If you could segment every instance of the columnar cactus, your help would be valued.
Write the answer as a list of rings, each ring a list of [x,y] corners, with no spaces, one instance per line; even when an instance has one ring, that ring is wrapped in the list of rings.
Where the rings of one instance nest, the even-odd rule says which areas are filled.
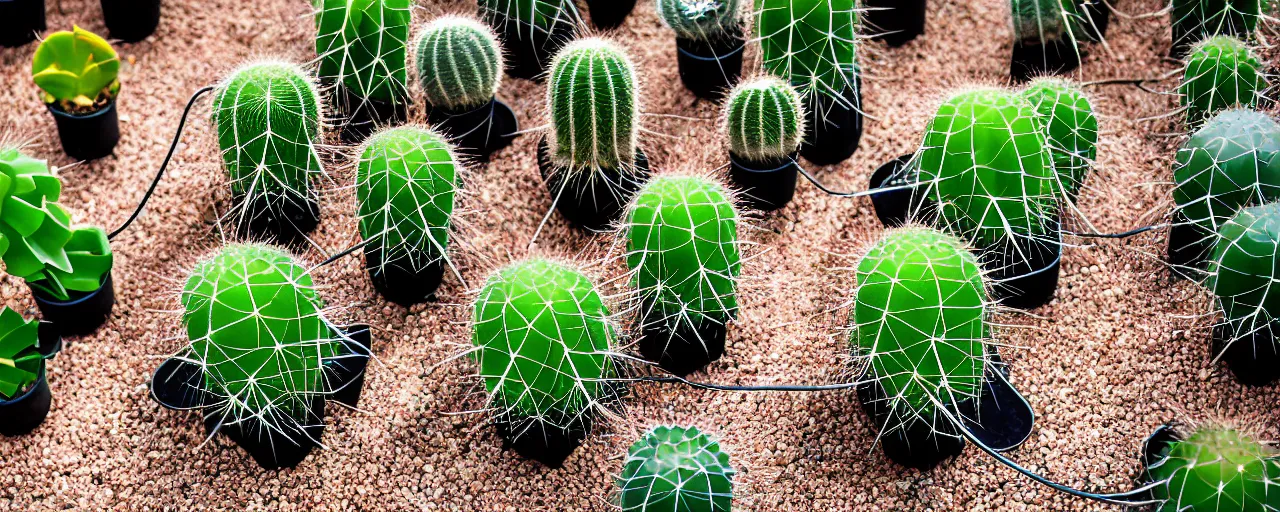
[[[357,166],[356,190],[360,231],[363,238],[370,241],[370,247],[381,254],[381,264],[395,264],[408,269],[417,270],[446,258],[458,181],[458,165],[449,144],[439,135],[428,129],[414,126],[404,126],[384,130],[367,139],[362,148]]]
[[[1070,201],[1074,201],[1085,181],[1092,163],[1096,157],[1098,137],[1098,122],[1089,99],[1075,84],[1063,79],[1046,77],[1034,80],[1022,94],[1039,111],[1058,180],[1058,187]]]
[[[760,38],[761,52],[764,67],[769,73],[785,78],[803,95],[821,94],[831,98],[839,98],[848,88],[856,91],[858,70],[857,51],[857,33],[859,23],[856,0],[757,0],[755,11],[756,36]]]
[[[711,42],[737,35],[741,29],[741,21],[739,17],[740,4],[738,0],[657,0],[657,10],[663,22],[675,32],[678,38],[689,40]]]
[[[789,156],[799,149],[804,133],[804,109],[802,101],[795,89],[778,78],[766,76],[737,85],[730,94],[725,106],[723,123],[730,152],[737,157],[753,162],[772,162]]]
[[[566,46],[554,59],[547,89],[547,102],[551,123],[550,151],[553,162],[571,173],[592,172],[603,169],[627,171],[633,165],[637,150],[639,103],[636,74],[629,56],[616,44],[601,38],[578,39]]]
[[[1280,197],[1280,130],[1280,125],[1265,114],[1251,110],[1235,109],[1222,112],[1208,121],[1186,141],[1177,153],[1174,174],[1175,186],[1173,193],[1178,221],[1194,224],[1200,238],[1209,239],[1241,208],[1270,202]]]
[[[317,31],[315,47],[320,62],[319,73],[320,79],[340,84],[361,98],[393,103],[403,102],[407,91],[406,55],[411,17],[411,0],[318,0],[318,10],[315,15]]]
[[[6,401],[16,397],[36,382],[39,377],[41,361],[45,358],[39,351],[38,323],[34,320],[25,320],[22,315],[6,307],[0,308],[0,401]]]
[[[1061,41],[1073,47],[1077,47],[1080,41],[1087,40],[1086,27],[1088,22],[1079,0],[1010,0],[1015,39],[1023,44],[1042,45]]]
[[[433,21],[424,28],[416,43],[416,62],[419,78],[428,103],[433,107],[452,112],[465,112],[482,106],[491,101],[499,88],[503,77],[503,62],[502,51],[495,36],[488,27],[470,18],[457,16],[444,16]]]
[[[1228,36],[1215,36],[1206,39],[1195,45],[1188,56],[1183,79],[1179,87],[1182,107],[1186,110],[1187,122],[1194,125],[1200,123],[1220,110],[1233,107],[1255,107],[1267,87],[1264,66],[1255,52],[1241,40]]]
[[[730,512],[733,496],[733,478],[735,471],[730,464],[728,454],[722,452],[718,442],[695,427],[657,426],[646,433],[630,447],[622,472],[617,481],[619,489],[618,504],[623,512]]]
[[[1280,241],[1280,203],[1269,203],[1264,205],[1244,208],[1221,227],[1208,264],[1206,285],[1213,293],[1230,337],[1244,339],[1257,332],[1270,332],[1272,321],[1280,316],[1280,287],[1272,291],[1272,285],[1280,281],[1280,252],[1276,249]],[[1222,340],[1229,344],[1238,339]],[[1274,343],[1272,337],[1262,337]],[[1274,352],[1275,348],[1267,347],[1268,351]]]
[[[1145,478],[1159,483],[1152,491],[1152,497],[1160,502],[1154,508],[1160,512],[1261,512],[1280,509],[1280,490],[1275,488],[1280,477],[1280,466],[1276,450],[1233,428],[1215,425],[1206,425],[1197,429],[1184,439],[1175,441],[1167,448],[1162,458],[1145,468]]]
[[[1175,45],[1190,44],[1215,35],[1226,35],[1238,37],[1242,39],[1251,39],[1260,21],[1266,19],[1271,7],[1269,0],[1172,0],[1171,16],[1174,32]]]

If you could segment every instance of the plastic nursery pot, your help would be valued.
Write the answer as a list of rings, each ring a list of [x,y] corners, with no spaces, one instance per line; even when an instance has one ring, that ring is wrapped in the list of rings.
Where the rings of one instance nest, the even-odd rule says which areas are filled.
[[[294,418],[298,425],[285,432],[264,426],[259,421],[248,421],[236,423],[227,422],[218,414],[207,415],[204,419],[205,427],[210,436],[221,432],[247,452],[264,469],[272,470],[297,467],[318,444],[324,432],[325,399],[321,396],[316,396],[312,400],[305,418]]]
[[[528,420],[528,424],[518,424],[505,420],[495,420],[495,425],[503,443],[503,449],[511,449],[521,456],[541,463],[553,469],[561,468],[565,459],[579,446],[586,437],[588,428],[594,419],[587,417],[573,422],[574,426],[566,428],[553,425],[541,419]]]
[[[7,47],[17,47],[22,46],[35,40],[38,34],[46,30],[45,0],[0,0],[0,46]]]
[[[602,29],[608,29],[615,28],[621,25],[636,6],[636,0],[586,0],[593,25]]]
[[[1020,239],[1001,249],[983,251],[980,259],[993,282],[993,296],[1001,305],[1021,309],[1032,309],[1048,303],[1052,298],[1058,282],[1062,252],[1061,235],[1058,225],[1054,222],[1048,239]]]
[[[344,85],[338,84],[335,96],[338,102],[336,106],[342,118],[339,122],[342,141],[348,143],[359,143],[382,127],[403,124],[407,118],[408,98],[402,98],[398,101],[384,101],[360,97]]]
[[[50,411],[52,397],[50,388],[47,381],[46,360],[53,358],[63,345],[57,331],[48,323],[41,322],[38,332],[43,359],[40,364],[36,382],[21,394],[11,399],[0,401],[0,435],[15,436],[27,434],[42,424]]]
[[[100,327],[111,314],[115,301],[115,297],[112,274],[109,270],[98,289],[91,292],[69,292],[70,300],[59,300],[34,287],[31,287],[32,294],[43,320],[53,323],[62,336],[74,336],[92,333]]]
[[[699,97],[707,99],[720,99],[737,83],[741,75],[745,40],[739,36],[727,39],[708,42],[680,38],[676,38],[678,70],[681,80],[685,87]]]
[[[914,189],[900,189],[874,193],[870,195],[877,217],[885,227],[898,227],[904,225],[911,216],[911,208],[913,199]],[[869,189],[889,188],[907,185],[909,177],[907,173],[907,166],[915,155],[912,153],[901,156],[883,164],[873,173],[869,181]]]
[[[62,147],[67,155],[79,160],[92,160],[111,155],[119,140],[120,136],[117,108],[117,98],[112,98],[106,106],[92,113],[81,115],[69,113],[54,104],[46,105],[49,112],[54,117]]]
[[[233,214],[236,231],[241,237],[273,240],[285,245],[290,245],[298,243],[305,239],[307,234],[318,226],[320,218],[320,208],[316,198],[309,197],[301,201],[287,198],[277,194],[264,194],[247,203],[244,195],[235,195],[232,200],[238,211]]]
[[[503,102],[494,99],[480,107],[464,112],[453,112],[440,108],[431,108],[428,114],[428,123],[448,136],[459,150],[468,155],[487,160],[492,153],[511,144],[519,130],[518,121],[513,111]]]
[[[777,160],[762,162],[753,162],[731,154],[729,176],[738,190],[741,202],[750,208],[768,211],[780,209],[792,200],[796,188],[798,169],[795,159],[799,156],[795,153]]]
[[[638,345],[641,355],[647,360],[658,363],[660,367],[671,373],[682,377],[701,369],[722,357],[725,349],[727,325],[704,317],[695,327],[682,320],[674,331],[668,328],[668,321],[660,314],[645,313],[640,320],[641,336]],[[646,312],[653,312],[657,309],[646,301],[644,307]]]
[[[1211,356],[1223,361],[1238,381],[1245,385],[1256,386],[1266,385],[1280,378],[1280,347],[1277,347],[1274,334],[1280,327],[1280,321],[1272,321],[1262,328],[1251,328],[1247,331],[1243,332],[1224,321],[1215,325],[1212,331]]]
[[[384,297],[390,301],[405,307],[431,300],[441,283],[445,268],[444,259],[439,259],[426,265],[420,269],[414,270],[408,257],[399,258],[395,261],[388,262],[383,259],[383,247],[370,245],[364,251],[367,269],[374,287]]]
[[[865,22],[878,33],[873,39],[884,40],[890,47],[899,47],[925,33],[926,0],[865,0],[863,4],[865,10],[863,14]]]
[[[587,229],[597,231],[605,230],[618,220],[625,207],[640,187],[648,178],[650,172],[648,159],[643,151],[637,148],[633,171],[629,176],[615,169],[603,169],[590,173],[581,173],[573,179],[566,182],[564,172],[551,162],[549,146],[545,136],[539,142],[537,153],[540,173],[559,211],[573,223]]]
[[[1179,213],[1175,213],[1173,222],[1169,230],[1169,244],[1167,252],[1169,263],[1176,267],[1189,267],[1203,270],[1207,258],[1211,252],[1216,239],[1214,235],[1206,232],[1196,224],[1187,220]]]
[[[839,163],[849,158],[857,149],[863,130],[863,115],[860,110],[862,82],[860,75],[855,81],[856,88],[846,88],[841,94],[840,99],[834,99],[822,93],[805,95],[805,108],[810,117],[800,152],[805,159],[817,165],[827,165]]]
[[[541,80],[543,74],[555,55],[563,45],[574,38],[576,34],[576,25],[569,22],[555,23],[549,33],[539,29],[531,30],[520,22],[507,19],[504,15],[494,14],[492,25],[502,32],[501,37],[504,54],[508,57],[506,61],[507,74],[516,78]]]
[[[154,33],[159,23],[161,8],[161,0],[100,0],[105,23],[108,29],[110,38],[120,40],[124,42],[139,42]]]
[[[1080,56],[1078,46],[1067,40],[1056,40],[1043,44],[1037,43],[1027,44],[1020,41],[1014,43],[1010,63],[1010,75],[1015,82],[1026,82],[1038,76],[1049,74],[1064,74],[1072,71],[1080,66]]]

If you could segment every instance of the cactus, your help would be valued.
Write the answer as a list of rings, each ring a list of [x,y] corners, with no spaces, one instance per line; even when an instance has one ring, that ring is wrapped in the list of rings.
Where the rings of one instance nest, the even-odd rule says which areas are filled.
[[[61,31],[51,34],[37,47],[32,60],[32,77],[38,87],[42,89],[45,103],[56,104],[64,111],[81,113],[94,111],[116,96],[120,87],[118,76],[120,63],[116,51],[102,37],[73,25],[73,31]]]
[[[980,249],[990,249],[1002,243],[1042,237],[1050,232],[1057,208],[1057,179],[1039,115],[1034,106],[1021,96],[999,89],[976,89],[955,94],[942,104],[927,128],[918,159],[920,180],[924,184],[926,197],[938,207],[939,221],[948,229],[973,243]]]
[[[551,136],[549,140],[552,162],[572,173],[593,172],[600,170],[629,170],[633,165],[637,150],[639,103],[635,70],[628,55],[614,43],[600,38],[585,38],[570,43],[554,58],[547,90],[547,104],[551,119]]]
[[[618,504],[623,512],[730,512],[733,495],[733,478],[735,471],[730,464],[728,454],[722,452],[718,442],[695,427],[657,426],[646,433],[630,447],[622,472],[616,481],[619,487]]]
[[[463,112],[477,108],[491,101],[499,88],[503,77],[503,64],[502,51],[492,31],[486,26],[472,19],[458,16],[444,16],[433,21],[423,30],[416,43],[416,63],[419,77],[429,105],[452,112]]]
[[[1098,137],[1098,124],[1090,99],[1076,86],[1067,80],[1046,77],[1034,80],[1022,94],[1035,108],[1040,115],[1058,181],[1058,187],[1070,201],[1074,201],[1086,179],[1091,165],[1096,157]]]
[[[341,84],[361,98],[400,104],[407,95],[406,46],[408,42],[412,2],[408,0],[317,0],[318,9],[315,16],[317,30],[316,52],[319,57],[319,78]]]
[[[497,32],[503,43],[503,47],[512,54],[508,63],[514,75],[529,78],[542,72],[550,59],[574,34],[581,20],[574,0],[478,0],[482,17]]]
[[[1153,509],[1162,512],[1261,512],[1280,509],[1280,493],[1272,488],[1280,477],[1280,467],[1276,450],[1235,429],[1217,425],[1206,425],[1197,429],[1186,438],[1172,442],[1165,450],[1164,458],[1143,469],[1147,480],[1160,483],[1152,491],[1152,497],[1160,502]]]
[[[1241,40],[1228,36],[1215,36],[1203,40],[1194,46],[1187,60],[1183,79],[1179,87],[1182,107],[1186,110],[1186,119],[1189,124],[1196,125],[1223,109],[1239,106],[1252,108],[1257,105],[1267,86],[1263,63],[1255,52]]]
[[[1225,35],[1238,37],[1242,39],[1250,39],[1259,25],[1259,21],[1266,19],[1271,7],[1269,0],[1173,0],[1171,11],[1175,45],[1193,43],[1215,35]]]
[[[800,97],[794,88],[771,75],[737,85],[730,94],[726,103],[723,122],[730,151],[733,155],[754,162],[768,162],[787,157],[798,150],[805,132],[804,125],[804,108]]]
[[[1245,208],[1220,227],[1208,265],[1206,285],[1215,295],[1217,304],[1233,337],[1242,338],[1259,331],[1269,331],[1271,322],[1280,315],[1280,293],[1272,293],[1271,285],[1278,282],[1276,272],[1280,259],[1277,245],[1280,241],[1280,203],[1269,203],[1264,205]]]
[[[1062,42],[1078,50],[1078,44],[1088,38],[1085,28],[1088,22],[1079,0],[1010,0],[1015,40],[1024,44],[1039,45]]]
[[[6,401],[15,398],[36,382],[39,377],[41,363],[44,357],[39,350],[38,323],[33,320],[25,320],[22,315],[5,306],[0,311],[0,401]]]
[[[735,36],[741,31],[741,21],[739,17],[740,4],[738,0],[657,0],[656,8],[663,22],[675,32],[678,38],[690,40],[711,42]]]
[[[1262,204],[1280,198],[1280,158],[1275,158],[1280,149],[1280,125],[1265,114],[1249,110],[1235,109],[1222,112],[1208,121],[1185,142],[1176,155],[1173,195],[1179,220],[1194,224],[1201,237],[1208,238],[1218,231],[1242,207]]]
[[[457,189],[458,167],[451,147],[441,136],[428,129],[412,126],[404,126],[381,131],[368,139],[362,147],[357,167],[356,189],[360,230],[362,237],[381,253],[382,265],[407,259],[409,268],[418,269],[446,258],[449,234]]]
[[[770,73],[788,80],[803,95],[823,95],[830,98],[840,98],[845,89],[857,89],[858,62],[856,49],[859,20],[856,0],[756,0],[756,33],[760,40],[763,68]]]

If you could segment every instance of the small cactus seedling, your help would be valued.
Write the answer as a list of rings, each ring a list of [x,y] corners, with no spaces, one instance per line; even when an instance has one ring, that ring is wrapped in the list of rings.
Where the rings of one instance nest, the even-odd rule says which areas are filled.
[[[236,224],[241,230],[273,232],[284,238],[313,229],[318,222],[319,213],[311,178],[324,172],[315,146],[321,135],[320,98],[315,85],[307,74],[298,66],[283,62],[265,61],[249,64],[237,70],[217,87],[212,116],[236,205]]]
[[[1215,36],[1206,39],[1195,45],[1188,56],[1183,78],[1178,91],[1181,96],[1181,105],[1186,111],[1186,121],[1192,125],[1198,125],[1218,111],[1233,107],[1256,107],[1267,86],[1263,63],[1255,52],[1241,40],[1228,36]]]
[[[619,488],[618,504],[623,512],[730,512],[733,496],[733,478],[735,471],[729,462],[729,454],[722,452],[718,442],[695,427],[657,426],[646,433],[630,447],[622,472],[616,481]]]
[[[1197,429],[1184,439],[1175,440],[1164,447],[1159,460],[1150,462],[1144,470],[1144,478],[1157,484],[1152,490],[1152,497],[1160,502],[1153,508],[1159,512],[1262,512],[1280,509],[1280,494],[1275,487],[1280,476],[1280,467],[1276,450],[1235,429],[1216,425],[1207,425]]]
[[[478,0],[482,17],[496,30],[503,42],[503,47],[512,53],[512,59],[506,62],[514,77],[530,78],[543,72],[554,54],[573,37],[581,20],[574,0]]]
[[[41,363],[45,357],[39,349],[38,323],[33,320],[25,320],[22,315],[6,307],[0,310],[0,402],[10,400],[17,397],[35,383],[39,377]]]
[[[1057,176],[1058,186],[1067,199],[1074,202],[1087,177],[1090,168],[1096,156],[1098,137],[1098,122],[1089,99],[1077,86],[1066,80],[1054,78],[1041,78],[1033,81],[1022,94],[1039,112]]]
[[[319,0],[316,15],[316,52],[319,57],[319,75],[321,79],[342,85],[361,99],[392,103],[405,102],[407,87],[406,54],[411,16],[411,0]]]
[[[631,167],[637,151],[639,104],[636,75],[629,56],[617,45],[605,39],[589,38],[575,41],[568,45],[555,57],[547,90],[547,103],[551,121],[550,151],[553,162],[573,172],[593,172],[600,169],[621,170]]]
[[[1253,384],[1263,384],[1277,377],[1277,371],[1270,362],[1280,350],[1275,338],[1275,321],[1280,315],[1280,290],[1272,290],[1273,283],[1280,282],[1275,269],[1280,268],[1280,252],[1276,249],[1280,241],[1280,203],[1269,203],[1264,205],[1245,208],[1220,228],[1207,266],[1206,285],[1214,294],[1223,321],[1214,328],[1214,357],[1225,361],[1241,381]]]
[[[733,89],[725,105],[723,124],[731,155],[754,163],[773,162],[787,158],[799,149],[804,133],[804,108],[799,94],[789,85],[776,77],[766,76],[739,85]]]
[[[120,63],[118,55],[108,42],[96,34],[74,26],[73,31],[61,31],[51,34],[43,40],[34,53],[32,63],[32,78],[42,91],[45,103],[52,104],[67,112],[84,113],[92,112],[104,106],[115,97],[121,87],[118,78]]]
[[[741,21],[739,17],[740,4],[738,0],[657,0],[656,7],[662,21],[676,33],[677,38],[696,41],[710,42],[738,36],[741,30]]]
[[[608,309],[592,281],[567,264],[536,258],[511,264],[489,277],[475,301],[472,329],[475,359],[500,432],[519,453],[557,467],[584,438],[597,413],[617,396],[613,382],[618,372],[611,351],[618,337]]]
[[[1261,21],[1266,20],[1271,9],[1270,0],[1172,0],[1171,14],[1175,48],[1187,46],[1212,36],[1226,35],[1248,40],[1252,38]]]
[[[820,94],[836,99],[847,89],[856,89],[857,61],[857,33],[858,23],[857,4],[856,0],[756,0],[756,34],[760,39],[763,66],[769,73],[785,78],[804,95]]]
[[[628,242],[627,263],[634,273],[633,281],[643,300],[641,322],[646,334],[641,342],[641,353],[674,373],[686,374],[720,357],[723,352],[726,325],[737,313],[737,279],[741,270],[737,233],[739,218],[727,191],[717,183],[702,177],[663,176],[651,180],[638,193],[625,225]]]
[[[503,63],[502,52],[492,31],[486,26],[472,19],[458,16],[443,16],[428,24],[417,40],[415,59],[420,80],[428,102],[433,107],[452,112],[464,112],[478,108],[493,100],[503,78]]]

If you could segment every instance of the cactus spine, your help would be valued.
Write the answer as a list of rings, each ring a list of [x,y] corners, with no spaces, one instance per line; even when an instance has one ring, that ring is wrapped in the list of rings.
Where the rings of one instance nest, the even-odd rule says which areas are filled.
[[[730,94],[725,106],[723,123],[731,154],[752,162],[767,162],[787,157],[799,149],[804,133],[804,109],[802,101],[795,89],[778,78],[767,76],[737,85]]]
[[[760,40],[764,69],[770,73],[785,78],[804,95],[822,94],[830,98],[839,98],[846,89],[856,89],[857,61],[857,32],[859,23],[856,0],[756,0],[756,33]]]
[[[316,14],[316,52],[320,60],[319,73],[321,79],[340,83],[361,98],[394,103],[404,101],[407,89],[406,54],[411,16],[411,0],[319,0],[319,9]]]
[[[481,106],[492,100],[499,88],[503,77],[503,64],[502,51],[495,36],[488,27],[470,18],[455,16],[445,16],[432,21],[421,33],[416,44],[416,62],[420,81],[429,105],[453,112],[467,111]]]
[[[1242,207],[1262,204],[1280,198],[1280,159],[1275,158],[1280,150],[1280,125],[1265,114],[1250,110],[1235,109],[1222,112],[1208,121],[1185,142],[1176,155],[1173,195],[1179,220],[1195,224],[1201,237],[1210,238]]]
[[[1154,507],[1159,512],[1259,512],[1280,509],[1280,493],[1273,488],[1280,477],[1280,467],[1275,449],[1237,430],[1223,426],[1210,425],[1200,427],[1184,440],[1175,441],[1167,448],[1162,459],[1145,468],[1145,478],[1160,483],[1152,491],[1153,498],[1161,502]]]
[[[628,55],[614,43],[600,38],[586,38],[571,42],[555,57],[547,89],[547,104],[551,119],[552,135],[549,139],[552,161],[572,173],[602,170],[626,170],[632,167],[637,152],[639,101],[635,71]]]
[[[1070,201],[1075,201],[1087,177],[1089,169],[1096,157],[1098,137],[1098,122],[1089,99],[1078,87],[1066,80],[1055,78],[1038,78],[1021,94],[1030,101],[1040,115],[1058,179],[1058,187]]]
[[[617,480],[619,489],[618,504],[623,512],[730,512],[733,495],[733,478],[735,471],[730,464],[728,454],[722,452],[718,442],[695,427],[657,426],[646,433],[629,448],[622,473]]]
[[[699,41],[711,41],[720,40],[739,33],[741,29],[739,14],[740,4],[738,0],[657,0],[656,7],[662,21],[675,32],[678,38]]]
[[[1228,36],[1216,36],[1205,39],[1196,45],[1188,57],[1183,79],[1179,87],[1182,105],[1186,112],[1186,121],[1192,125],[1197,125],[1220,110],[1233,107],[1255,107],[1267,86],[1263,64],[1254,51],[1241,40]]]

